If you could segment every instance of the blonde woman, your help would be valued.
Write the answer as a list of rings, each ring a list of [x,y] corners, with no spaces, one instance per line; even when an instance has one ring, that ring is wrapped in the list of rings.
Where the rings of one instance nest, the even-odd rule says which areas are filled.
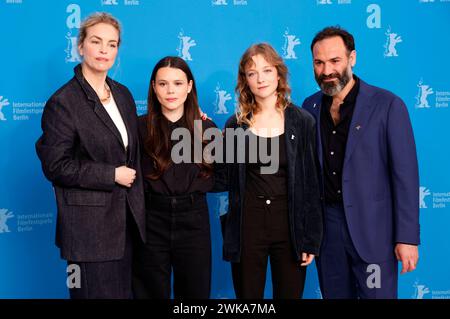
[[[43,134],[37,142],[36,147],[45,176],[51,181],[55,189],[58,214],[57,218],[56,243],[60,249],[62,258],[80,275],[79,280],[69,291],[71,298],[132,298],[131,262],[132,239],[141,240],[145,239],[145,213],[142,180],[139,163],[138,126],[134,99],[126,87],[108,77],[107,73],[114,64],[121,40],[119,22],[108,13],[99,13],[86,18],[79,31],[78,48],[83,61],[74,68],[75,76],[50,97],[45,107],[42,119]],[[133,236],[134,231],[140,233]]]

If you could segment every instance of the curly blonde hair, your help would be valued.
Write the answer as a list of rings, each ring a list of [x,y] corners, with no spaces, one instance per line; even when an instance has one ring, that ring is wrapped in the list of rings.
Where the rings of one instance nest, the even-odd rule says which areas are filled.
[[[291,89],[288,83],[288,70],[283,60],[271,45],[267,43],[260,43],[253,45],[247,49],[241,58],[239,65],[237,86],[235,90],[239,97],[239,110],[236,114],[237,120],[239,124],[246,124],[251,127],[251,114],[260,111],[255,99],[255,98],[248,85],[245,71],[246,67],[254,63],[252,59],[255,55],[262,55],[267,62],[276,68],[279,78],[277,93],[278,96],[276,104],[276,108],[282,111],[290,104],[290,99]]]

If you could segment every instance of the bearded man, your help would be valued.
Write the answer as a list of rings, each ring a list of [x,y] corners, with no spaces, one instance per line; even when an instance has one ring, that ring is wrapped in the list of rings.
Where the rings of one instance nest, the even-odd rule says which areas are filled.
[[[398,260],[402,263],[401,273],[413,271],[417,267],[419,238],[419,188],[418,167],[414,137],[407,109],[403,101],[391,92],[369,85],[352,73],[356,58],[354,39],[350,33],[339,27],[328,27],[316,34],[311,44],[315,78],[322,90],[304,100],[303,107],[315,117],[317,125],[318,157],[321,167],[322,196],[324,212],[324,235],[319,257],[316,262],[323,298],[397,298]]]

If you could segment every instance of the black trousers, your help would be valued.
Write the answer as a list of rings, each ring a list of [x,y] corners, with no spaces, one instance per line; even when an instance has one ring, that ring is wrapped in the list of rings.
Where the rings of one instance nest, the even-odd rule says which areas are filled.
[[[137,227],[129,210],[127,213],[126,238],[124,256],[119,260],[99,262],[79,262],[67,261],[68,265],[78,265],[80,272],[80,288],[69,288],[70,298],[73,299],[129,299],[133,298],[132,289],[132,264],[133,242],[142,242],[139,237]]]
[[[139,246],[135,252],[133,270],[133,290],[136,298],[144,298],[167,299],[171,297],[171,277],[173,271],[173,279],[174,297],[195,299],[200,298],[209,298],[211,281],[211,247],[209,215],[205,193],[200,194],[196,193],[184,196],[173,196],[147,195],[147,218],[146,227],[147,243]]]
[[[290,237],[287,202],[287,196],[269,197],[246,194],[244,205],[242,225],[241,256],[239,263],[232,263],[232,276],[236,297],[240,299],[262,299],[264,295],[268,260],[270,259],[273,293],[273,299],[292,299],[301,298],[303,291],[306,272],[306,267],[301,267],[300,262],[296,261]]]

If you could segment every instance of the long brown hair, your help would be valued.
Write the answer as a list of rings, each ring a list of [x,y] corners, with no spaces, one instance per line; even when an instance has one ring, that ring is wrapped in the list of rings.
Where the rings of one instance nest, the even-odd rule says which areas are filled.
[[[238,76],[238,82],[235,90],[239,97],[239,111],[236,115],[239,124],[245,123],[250,126],[251,122],[250,118],[251,114],[260,111],[254,96],[247,83],[245,70],[247,66],[254,63],[252,57],[259,54],[263,56],[266,61],[277,69],[279,80],[277,90],[278,99],[277,97],[276,107],[281,110],[284,110],[290,103],[290,96],[291,90],[288,81],[288,70],[283,60],[270,44],[266,43],[261,43],[250,46],[245,52],[241,58],[239,65]]]
[[[144,142],[144,150],[152,158],[154,165],[154,171],[146,177],[154,180],[159,179],[162,175],[173,162],[171,159],[171,146],[169,126],[169,121],[162,113],[162,107],[157,97],[153,87],[158,70],[165,67],[179,69],[186,74],[188,82],[192,80],[192,88],[184,104],[184,112],[181,120],[189,131],[191,135],[191,144],[194,145],[194,120],[201,120],[200,108],[199,107],[196,87],[193,75],[187,63],[182,58],[171,56],[167,56],[159,61],[155,66],[152,72],[150,80],[148,95],[147,132],[147,138]],[[212,175],[212,164],[206,163],[202,156],[202,163],[195,163],[201,168],[200,177],[206,178]],[[203,127],[200,133],[202,145],[206,145],[207,141],[203,140]]]

